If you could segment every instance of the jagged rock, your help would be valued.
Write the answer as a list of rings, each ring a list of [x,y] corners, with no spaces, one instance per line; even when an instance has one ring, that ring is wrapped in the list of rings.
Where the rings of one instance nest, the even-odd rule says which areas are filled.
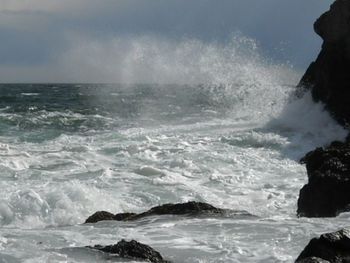
[[[189,202],[185,203],[171,204],[166,204],[159,206],[154,207],[147,211],[139,214],[132,213],[128,213],[118,214],[114,215],[108,212],[98,212],[88,218],[85,223],[95,223],[99,221],[106,220],[129,221],[135,220],[143,218],[150,216],[159,215],[186,215],[190,216],[211,215],[224,215],[232,211],[224,209],[217,208],[209,204],[200,202]],[[237,211],[234,213],[246,216],[253,216],[245,211]],[[100,214],[104,215],[106,213],[105,217],[98,215]]]
[[[330,10],[324,14],[315,22],[314,27],[315,32],[324,40],[321,51],[316,61],[311,64],[302,78],[300,82],[299,87],[310,89],[314,100],[324,102],[326,107],[337,121],[346,126],[350,121],[350,1],[346,0],[336,0],[331,6]]]
[[[347,229],[343,229],[333,233],[324,234],[317,238],[312,239],[299,256],[296,261],[297,263],[314,262],[320,262],[341,263],[350,263],[350,231]],[[304,261],[307,259],[313,258],[312,257],[320,259],[313,259],[318,261]],[[320,261],[321,259],[325,261]]]
[[[315,22],[314,27],[315,32],[324,40],[321,51],[316,61],[311,64],[301,80],[299,84],[300,88],[310,89],[314,100],[323,102],[325,106],[336,120],[346,127],[349,127],[350,121],[350,0],[335,0],[329,11],[325,13]],[[318,148],[306,155],[303,159],[307,166],[309,181],[301,190],[298,202],[298,214],[301,216],[318,217],[335,216],[341,212],[350,210],[350,168],[350,141],[350,137],[347,137],[347,143],[335,142],[329,147],[325,149]]]
[[[88,247],[90,248],[102,251],[111,254],[115,254],[119,257],[123,258],[127,258],[137,260],[148,261],[154,263],[171,263],[168,261],[164,260],[160,253],[155,250],[149,246],[138,242],[134,240],[130,241],[130,242],[123,240],[114,245],[104,246],[97,245],[93,247]]]
[[[298,210],[297,212],[299,216],[314,217],[333,217],[338,215],[339,213],[350,210],[350,144],[339,142],[333,142],[330,146],[324,149],[320,148],[308,153],[301,161],[302,163],[306,163],[306,165],[309,181],[300,191],[298,203]]]

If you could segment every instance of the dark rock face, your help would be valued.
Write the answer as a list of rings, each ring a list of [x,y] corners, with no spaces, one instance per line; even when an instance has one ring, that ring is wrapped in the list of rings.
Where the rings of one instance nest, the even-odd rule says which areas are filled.
[[[95,213],[86,220],[85,223],[96,223],[100,221],[107,220],[114,220],[114,214],[104,211],[99,211]]]
[[[86,223],[96,223],[100,221],[110,220],[121,221],[125,221],[132,217],[138,215],[134,213],[123,213],[117,214],[115,215],[109,212],[105,211],[98,211],[89,217],[85,222]]]
[[[211,205],[206,203],[196,202],[186,202],[188,203],[170,204],[166,204],[152,208],[146,212],[137,215],[131,218],[132,219],[138,219],[143,218],[148,216],[159,215],[190,215],[194,216],[202,214],[222,214],[226,211],[225,210],[217,208]]]
[[[168,261],[164,260],[160,253],[155,250],[149,246],[138,242],[134,240],[129,242],[122,240],[114,245],[106,246],[102,246],[98,245],[93,247],[88,247],[90,248],[102,251],[111,254],[115,254],[119,257],[124,258],[128,258],[136,260],[148,261],[154,263],[171,263]]]
[[[327,260],[324,260],[320,258],[316,257],[307,257],[309,258],[305,258],[297,261],[297,263],[331,263]]]
[[[350,122],[350,1],[346,0],[336,0],[332,5],[329,11],[324,14],[315,22],[314,27],[315,32],[324,40],[321,51],[316,61],[311,64],[300,82],[299,86],[307,89],[311,89],[313,100],[325,103],[326,107],[337,121],[342,124],[347,126]]]
[[[320,262],[341,263],[350,263],[350,231],[346,229],[339,230],[341,231],[321,235],[320,238],[316,238],[312,239],[299,256],[296,261],[297,263],[306,262]],[[304,261],[306,260],[310,260],[313,256],[315,260],[319,261]],[[321,259],[325,261],[320,261]]]
[[[120,221],[127,221],[128,219],[133,217],[137,215],[136,213],[120,213],[115,215],[114,214],[113,220]]]
[[[114,215],[108,212],[103,211],[97,212],[88,218],[85,223],[94,223],[105,220],[128,221],[136,220],[150,216],[161,215],[186,215],[190,216],[211,215],[225,215],[229,210],[217,208],[211,205],[206,203],[196,202],[186,202],[188,203],[170,204],[166,204],[159,206],[154,207],[147,211],[143,213],[138,214],[132,213],[126,213],[118,214]],[[242,214],[251,216],[250,214],[244,211],[239,212]]]
[[[314,217],[333,217],[344,211],[350,211],[350,143],[334,142],[326,149],[319,148],[307,154],[301,161],[302,163],[306,163],[306,166],[309,180],[308,184],[301,189],[298,202],[298,210],[297,212],[299,216]]]

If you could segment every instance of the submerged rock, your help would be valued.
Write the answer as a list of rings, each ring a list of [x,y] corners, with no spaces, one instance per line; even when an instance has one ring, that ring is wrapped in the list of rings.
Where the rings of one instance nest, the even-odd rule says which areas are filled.
[[[350,211],[350,143],[334,142],[326,149],[320,148],[308,153],[301,161],[302,163],[306,163],[306,165],[309,181],[300,191],[298,203],[298,210],[297,212],[299,216],[314,217],[333,217],[344,211]]]
[[[324,14],[315,22],[314,27],[315,32],[324,40],[321,51],[316,61],[311,64],[302,78],[300,82],[299,87],[310,89],[314,100],[324,102],[326,107],[337,121],[346,126],[350,121],[350,1],[346,0],[336,0],[331,6],[330,10]]]
[[[88,247],[90,248],[102,251],[106,253],[118,255],[116,256],[123,258],[127,258],[137,260],[148,261],[154,263],[171,263],[168,261],[164,260],[160,253],[155,250],[151,247],[133,240],[129,242],[124,240],[122,240],[115,245],[103,246],[97,245],[93,247]]]
[[[343,229],[333,233],[324,234],[317,238],[312,239],[299,256],[296,261],[298,263],[314,262],[318,262],[343,263],[350,262],[350,231],[347,229]]]
[[[213,215],[224,215],[230,212],[229,210],[217,208],[209,204],[200,202],[188,202],[186,203],[170,204],[166,204],[159,206],[154,207],[147,211],[143,213],[138,214],[132,213],[126,213],[118,214],[114,215],[108,212],[103,211],[97,212],[88,218],[85,223],[95,223],[99,221],[105,220],[128,221],[136,220],[150,216],[161,215],[185,215],[190,216]],[[240,211],[240,215],[241,214],[252,216],[248,212]]]

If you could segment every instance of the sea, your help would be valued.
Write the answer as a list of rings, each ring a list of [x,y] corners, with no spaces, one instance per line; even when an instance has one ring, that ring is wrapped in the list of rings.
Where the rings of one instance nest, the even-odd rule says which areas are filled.
[[[305,167],[299,161],[307,152],[336,140],[343,140],[348,133],[336,123],[319,103],[315,103],[307,91],[297,97],[296,86],[302,74],[288,66],[280,65],[254,64],[245,59],[228,70],[237,73],[228,81],[215,81],[180,83],[74,84],[0,84],[0,262],[137,262],[90,250],[86,246],[115,244],[122,239],[133,240],[149,245],[161,253],[164,258],[175,263],[237,262],[293,262],[312,237],[349,225],[350,213],[345,213],[336,218],[299,218],[296,213],[299,190],[308,180]],[[155,216],[129,222],[105,221],[94,224],[83,224],[87,217],[97,211],[104,210],[114,213],[146,211],[152,207],[168,203],[179,203],[188,201],[205,202],[220,208],[247,212],[221,216]],[[214,70],[213,75],[221,74]]]

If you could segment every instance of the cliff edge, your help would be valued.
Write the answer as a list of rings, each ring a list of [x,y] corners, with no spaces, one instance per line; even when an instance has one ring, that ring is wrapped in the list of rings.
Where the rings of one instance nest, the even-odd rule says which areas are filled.
[[[339,123],[346,127],[350,124],[350,0],[336,0],[331,6],[330,10],[322,15],[314,24],[314,31],[324,40],[321,51],[316,61],[311,64],[302,78],[299,84],[299,88],[310,89],[314,100],[323,102],[328,110]]]

